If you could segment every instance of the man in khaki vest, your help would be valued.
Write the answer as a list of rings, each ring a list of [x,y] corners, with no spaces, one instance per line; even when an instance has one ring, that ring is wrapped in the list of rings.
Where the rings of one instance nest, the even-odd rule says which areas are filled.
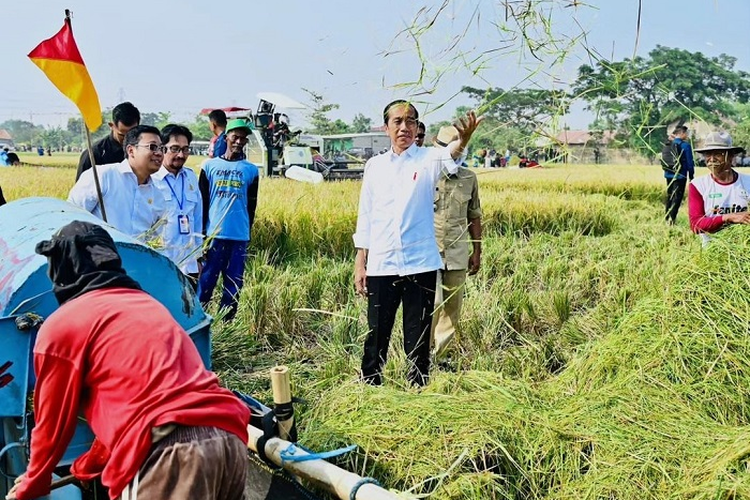
[[[446,347],[455,334],[459,320],[466,276],[476,274],[480,268],[482,228],[481,221],[482,215],[479,196],[477,176],[469,168],[459,168],[456,174],[441,176],[435,194],[435,209],[434,220],[436,237],[443,264],[438,276],[432,327],[432,350],[437,360],[444,352]],[[457,139],[458,133],[453,126],[441,128],[433,143],[437,147],[443,147]],[[471,255],[469,251],[470,243],[472,247]]]

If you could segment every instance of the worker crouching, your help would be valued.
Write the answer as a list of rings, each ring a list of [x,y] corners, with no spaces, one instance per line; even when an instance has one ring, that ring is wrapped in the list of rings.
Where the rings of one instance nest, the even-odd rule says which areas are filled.
[[[165,308],[125,273],[113,240],[102,227],[78,220],[61,228],[51,239],[37,244],[36,252],[48,258],[48,273],[60,307],[42,325],[34,349],[34,367],[37,380],[34,398],[36,425],[32,433],[29,467],[6,498],[24,500],[48,494],[52,475],[74,433],[79,415],[84,416],[96,437],[91,449],[75,462],[70,472],[83,482],[100,476],[112,499],[243,499],[247,467],[246,448],[249,411],[231,392],[220,387],[217,376],[205,368],[190,337]]]

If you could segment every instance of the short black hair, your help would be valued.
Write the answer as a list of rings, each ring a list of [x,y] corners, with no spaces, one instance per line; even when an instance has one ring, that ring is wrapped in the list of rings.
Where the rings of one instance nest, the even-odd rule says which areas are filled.
[[[391,108],[395,106],[403,105],[407,105],[413,110],[415,119],[419,119],[419,115],[417,110],[413,104],[406,100],[399,99],[391,102],[385,107],[383,111],[383,115],[384,123],[387,124],[388,122],[388,115]]]
[[[426,127],[424,123],[420,121],[418,121],[417,125],[417,129],[420,130],[422,130],[426,132]]]
[[[141,116],[139,111],[131,102],[123,102],[114,107],[112,111],[112,120],[114,124],[121,123],[127,126],[131,126],[140,124]]]
[[[191,143],[193,139],[193,135],[191,131],[186,127],[182,125],[176,124],[168,124],[162,128],[160,136],[161,138],[162,144],[168,143],[171,137],[183,136],[187,138],[188,143]]]
[[[138,144],[139,141],[142,134],[147,133],[154,134],[161,137],[159,129],[154,126],[148,125],[138,125],[128,131],[123,142],[123,146],[125,147]]]
[[[219,109],[215,109],[210,112],[208,116],[209,120],[213,122],[217,125],[225,127],[227,124],[227,118],[226,114],[223,110]]]
[[[675,127],[672,133],[673,134],[683,133],[687,133],[688,131],[688,127],[684,125],[680,125]]]

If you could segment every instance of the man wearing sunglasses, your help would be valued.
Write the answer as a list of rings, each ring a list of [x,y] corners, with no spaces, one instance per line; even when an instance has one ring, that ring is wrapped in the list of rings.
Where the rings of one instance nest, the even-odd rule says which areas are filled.
[[[166,149],[161,168],[151,178],[164,197],[166,204],[166,222],[163,233],[164,243],[164,252],[190,279],[191,284],[197,289],[199,266],[198,259],[201,255],[203,216],[203,205],[196,174],[189,168],[184,168],[186,161],[190,154],[190,146],[193,136],[188,128],[180,125],[168,124],[161,130],[161,141]]]
[[[259,171],[255,165],[244,159],[244,149],[252,129],[244,119],[235,119],[228,122],[225,132],[228,150],[220,157],[209,160],[204,164],[200,175],[199,184],[204,203],[203,223],[205,236],[211,241],[206,257],[206,261],[200,275],[198,290],[199,299],[205,307],[211,299],[220,274],[223,280],[223,290],[219,308],[228,310],[225,319],[232,320],[237,312],[239,293],[243,285],[243,277],[249,242],[256,209],[259,180]]]
[[[155,126],[139,125],[127,132],[124,141],[125,160],[120,163],[98,166],[97,170],[107,222],[120,231],[146,243],[154,243],[160,235],[160,228],[156,223],[165,215],[166,207],[164,197],[151,179],[151,175],[155,173],[161,168],[165,149],[162,145],[160,132]],[[97,194],[93,168],[84,172],[69,193],[68,202],[78,206],[98,217],[103,219],[100,201]]]
[[[417,125],[417,132],[415,140],[415,144],[419,147],[423,147],[426,134],[426,127],[423,122],[419,121]]]

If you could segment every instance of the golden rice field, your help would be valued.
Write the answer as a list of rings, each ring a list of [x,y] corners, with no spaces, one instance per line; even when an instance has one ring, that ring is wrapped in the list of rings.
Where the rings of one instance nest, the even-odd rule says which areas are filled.
[[[485,237],[481,272],[468,281],[462,326],[447,365],[433,368],[432,384],[421,390],[405,387],[400,326],[395,329],[384,387],[374,388],[356,382],[366,325],[364,302],[355,296],[352,281],[352,243],[359,184],[351,181],[313,186],[280,179],[261,180],[258,213],[237,319],[233,323],[217,322],[214,329],[214,366],[226,384],[270,401],[267,368],[283,362],[293,368],[295,393],[308,401],[297,408],[302,444],[320,450],[356,443],[359,451],[339,460],[341,465],[377,479],[407,497],[445,499],[750,499],[750,297],[747,278],[750,267],[750,229],[728,228],[705,251],[688,229],[685,208],[674,228],[662,223],[664,183],[659,166],[561,166],[531,170],[478,171],[484,213]],[[71,168],[26,167],[0,169],[0,184],[9,199],[35,195],[65,197],[75,174]]]

